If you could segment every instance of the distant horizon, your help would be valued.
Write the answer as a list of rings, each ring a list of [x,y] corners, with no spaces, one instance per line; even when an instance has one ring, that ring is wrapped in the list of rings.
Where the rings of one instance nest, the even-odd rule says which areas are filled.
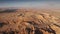
[[[43,0],[34,0],[36,1],[32,0],[27,1],[29,0],[18,0],[20,1],[16,0],[15,1],[13,0],[9,1],[11,0],[7,1],[8,0],[4,1],[6,0],[0,0],[0,8],[2,8],[6,7],[7,8],[12,7],[16,7],[20,8],[18,7],[30,8],[60,8],[60,1],[56,0],[55,1],[53,0],[45,0],[47,1]]]

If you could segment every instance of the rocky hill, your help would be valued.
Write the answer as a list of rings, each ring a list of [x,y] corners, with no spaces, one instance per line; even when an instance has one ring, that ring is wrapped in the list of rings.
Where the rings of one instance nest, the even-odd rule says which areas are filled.
[[[43,13],[36,11],[29,10],[23,9],[24,10],[20,9],[19,10],[15,10],[15,12],[14,12],[10,10],[8,10],[12,12],[6,13],[7,11],[4,13],[5,12],[1,13],[0,14],[0,34],[60,34],[60,19],[55,17],[51,15],[46,13]]]

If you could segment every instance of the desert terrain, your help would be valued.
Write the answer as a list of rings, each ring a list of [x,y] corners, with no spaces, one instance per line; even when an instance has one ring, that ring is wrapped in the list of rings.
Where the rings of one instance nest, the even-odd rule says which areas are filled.
[[[0,9],[0,34],[60,34],[60,9],[31,9],[33,8],[27,9],[24,8],[20,9]]]

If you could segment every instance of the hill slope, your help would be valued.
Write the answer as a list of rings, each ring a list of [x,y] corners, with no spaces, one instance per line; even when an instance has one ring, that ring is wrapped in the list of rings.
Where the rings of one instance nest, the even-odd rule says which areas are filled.
[[[0,16],[0,34],[60,34],[60,19],[53,16],[49,14],[45,13],[41,13],[36,11],[37,12],[33,11],[29,11],[22,9],[24,10],[15,10],[15,12],[7,13],[1,13]]]

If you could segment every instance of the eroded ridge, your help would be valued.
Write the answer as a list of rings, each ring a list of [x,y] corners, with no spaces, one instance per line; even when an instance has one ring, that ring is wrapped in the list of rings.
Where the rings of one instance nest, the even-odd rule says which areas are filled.
[[[25,11],[21,11],[21,10],[19,11],[18,9],[17,12],[12,13],[12,16],[10,14],[7,15],[6,16],[8,16],[8,17],[4,17],[4,18],[1,17],[0,19],[0,34],[57,34],[59,32],[53,28],[53,27],[58,27],[57,29],[59,29],[60,28],[60,23],[59,22],[60,19],[53,16],[45,13],[39,13],[39,12],[27,11],[25,10]],[[3,15],[3,16],[5,16]],[[52,26],[54,26],[52,27]]]

